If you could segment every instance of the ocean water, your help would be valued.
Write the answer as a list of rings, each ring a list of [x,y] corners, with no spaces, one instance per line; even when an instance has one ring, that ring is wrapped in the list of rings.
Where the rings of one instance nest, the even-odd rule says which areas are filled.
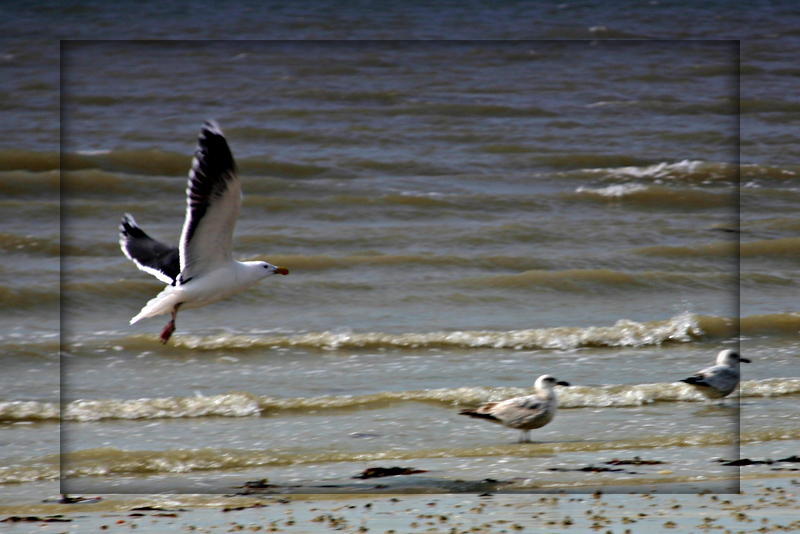
[[[24,67],[24,55],[5,59],[21,71],[15,97],[28,108],[15,119],[23,142],[0,150],[3,262],[0,280],[2,322],[0,487],[21,495],[60,479],[62,492],[220,492],[266,477],[276,492],[536,491],[679,483],[737,491],[739,471],[717,460],[742,457],[791,457],[800,438],[798,351],[798,165],[784,147],[797,137],[791,125],[797,108],[783,96],[797,79],[782,49],[764,45],[741,64],[738,42],[543,40],[537,41],[173,42],[62,42],[59,79]],[[199,128],[208,117],[220,122],[237,162],[246,198],[233,240],[236,259],[268,260],[292,271],[207,308],[181,312],[170,344],[157,343],[166,317],[127,323],[164,285],[132,264],[118,250],[118,220],[127,212],[153,237],[176,244],[184,217],[186,177]],[[459,409],[528,393],[536,377],[549,372],[573,386],[557,389],[562,407],[553,423],[532,433],[533,444],[517,444],[517,431],[458,416]],[[709,364],[723,348],[737,348],[749,359],[740,392],[721,405],[707,402],[678,380]],[[426,473],[376,481],[351,478],[368,467],[412,466]],[[634,456],[665,463],[589,474],[579,468]],[[43,117],[59,108],[49,93],[60,86],[60,155]],[[36,44],[17,45],[33,56]],[[42,44],[38,62],[51,57]]]

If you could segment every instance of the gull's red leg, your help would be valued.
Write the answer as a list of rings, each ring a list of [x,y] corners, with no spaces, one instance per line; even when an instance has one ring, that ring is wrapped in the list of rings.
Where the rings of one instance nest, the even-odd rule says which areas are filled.
[[[172,314],[172,318],[170,322],[165,326],[160,335],[160,340],[162,344],[166,344],[175,330],[175,320],[177,315],[178,309],[182,303],[177,303],[173,309]]]

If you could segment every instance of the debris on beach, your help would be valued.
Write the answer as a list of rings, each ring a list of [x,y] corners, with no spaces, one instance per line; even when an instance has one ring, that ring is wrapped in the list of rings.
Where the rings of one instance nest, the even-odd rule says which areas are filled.
[[[355,479],[366,479],[373,478],[415,474],[428,472],[426,471],[408,467],[392,467],[388,468],[380,467],[376,467],[372,468],[368,468],[361,473],[352,477]]]
[[[190,510],[181,508],[173,509],[169,509],[160,507],[146,506],[141,506],[139,507],[135,507],[130,509],[130,511],[134,511],[138,512],[145,511],[170,512],[187,512]]]
[[[4,519],[0,521],[1,522],[8,522],[12,523],[23,522],[71,522],[72,519],[63,518],[63,515],[53,515],[51,516],[40,517],[36,516],[27,516],[23,517],[19,516],[11,516]]]
[[[548,471],[569,472],[573,471],[576,472],[591,472],[595,473],[606,472],[624,472],[626,469],[617,469],[606,467],[589,465],[581,468],[572,469],[568,468],[547,468]],[[628,473],[636,474],[632,472]]]
[[[222,509],[222,512],[240,511],[242,510],[256,508],[263,508],[269,506],[262,503],[256,503],[248,506],[242,506],[226,507]]]
[[[658,465],[667,463],[662,461],[656,460],[642,460],[640,457],[636,456],[631,460],[627,460],[613,459],[610,461],[605,462],[605,464],[610,465],[637,465],[635,466],[644,465]]]
[[[75,497],[71,497],[67,494],[63,494],[57,499],[47,499],[41,502],[47,503],[68,504],[82,504],[93,503],[101,501],[103,497],[80,497],[82,496]]]
[[[265,478],[260,480],[254,481],[249,481],[244,484],[241,488],[262,488],[277,487],[268,483],[268,479]]]
[[[242,486],[234,486],[233,489],[240,489],[243,490],[232,495],[238,496],[260,494],[267,494],[290,488],[300,488],[302,485],[280,485],[270,484],[267,478],[258,480],[245,482]]]
[[[800,457],[794,455],[783,459],[773,460],[769,459],[763,460],[754,460],[747,458],[739,459],[730,461],[723,459],[716,459],[713,461],[720,463],[724,466],[738,466],[761,465],[772,465],[781,462],[791,462],[793,463],[800,462]]]
[[[740,459],[731,461],[727,461],[723,459],[715,460],[725,466],[738,466],[761,465],[771,465],[776,462],[772,460],[752,460],[748,458],[743,458],[745,459]]]
[[[772,460],[768,458],[765,460],[753,460],[749,458],[741,458],[737,460],[733,460],[729,461],[722,458],[717,458],[714,461],[728,467],[744,467],[750,465],[771,465],[783,462],[788,462],[795,463],[800,462],[800,457],[795,454],[786,458],[782,458],[779,460]],[[794,467],[773,467],[772,471],[800,471],[800,468]]]

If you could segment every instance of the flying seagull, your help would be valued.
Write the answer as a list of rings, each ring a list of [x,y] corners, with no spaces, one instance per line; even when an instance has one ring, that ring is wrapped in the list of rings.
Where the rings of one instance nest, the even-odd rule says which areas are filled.
[[[529,431],[540,428],[548,424],[555,416],[558,406],[557,396],[553,389],[555,385],[566,386],[571,385],[563,381],[558,381],[552,375],[542,375],[536,381],[534,385],[537,392],[533,395],[517,397],[503,401],[486,403],[475,409],[462,410],[459,414],[477,418],[482,418],[512,428],[521,429],[520,442],[530,442]]]
[[[727,349],[720,351],[716,358],[716,365],[701,370],[690,377],[679,381],[693,386],[709,399],[718,399],[723,398],[735,390],[740,381],[739,362],[751,363],[749,359],[741,357],[738,353],[732,350]]]
[[[166,344],[175,330],[175,321],[178,310],[203,307],[240,292],[270,275],[290,273],[286,268],[259,261],[238,262],[232,259],[232,236],[242,203],[241,184],[233,157],[223,133],[215,121],[209,120],[204,125],[199,135],[198,144],[189,174],[187,193],[187,209],[179,246],[175,247],[157,241],[141,230],[131,214],[125,214],[120,225],[120,245],[123,252],[140,269],[153,275],[169,285],[147,304],[129,323],[134,324],[140,320],[162,314],[171,313],[172,317],[160,334],[161,343]]]

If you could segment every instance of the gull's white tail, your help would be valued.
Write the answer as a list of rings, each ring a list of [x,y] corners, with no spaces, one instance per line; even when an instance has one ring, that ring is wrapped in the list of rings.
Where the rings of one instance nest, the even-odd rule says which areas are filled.
[[[155,298],[151,299],[137,315],[131,319],[130,324],[133,324],[142,319],[172,312],[175,305],[182,301],[181,289],[171,286],[167,286],[164,290],[159,293]]]

